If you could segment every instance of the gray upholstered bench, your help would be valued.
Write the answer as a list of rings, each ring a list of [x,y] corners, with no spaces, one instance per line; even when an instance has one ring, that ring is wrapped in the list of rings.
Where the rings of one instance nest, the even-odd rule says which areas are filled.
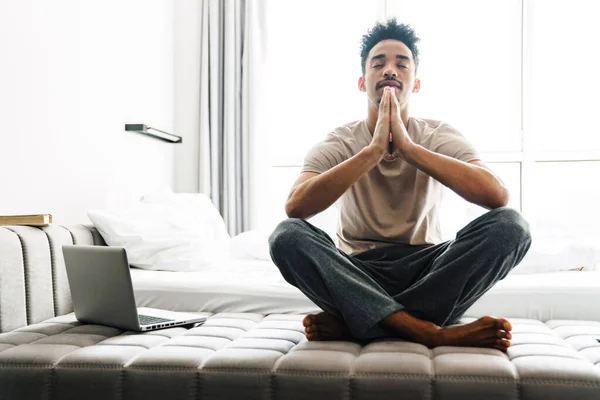
[[[600,334],[600,323],[573,321],[550,321],[546,324],[533,320],[514,320],[514,345],[507,356],[497,350],[451,347],[427,348],[421,345],[400,340],[375,342],[365,345],[349,342],[308,342],[304,336],[300,316],[222,313],[210,316],[205,324],[190,329],[174,328],[139,334],[97,325],[82,325],[70,314],[0,335],[0,394],[3,399],[293,399],[600,399],[600,367],[600,344],[595,340]]]
[[[301,325],[302,315],[271,315],[224,313],[213,315],[202,325],[190,329],[174,328],[139,334],[101,326],[79,324],[72,314],[69,293],[59,248],[64,243],[103,244],[96,231],[80,226],[67,229],[55,226],[42,229],[16,227],[0,228],[0,331],[0,391],[1,399],[298,399],[600,399],[600,322],[555,320],[545,322],[513,318],[513,345],[507,354],[491,349],[444,347],[429,349],[419,344],[398,340],[380,341],[362,345],[350,342],[307,342]]]

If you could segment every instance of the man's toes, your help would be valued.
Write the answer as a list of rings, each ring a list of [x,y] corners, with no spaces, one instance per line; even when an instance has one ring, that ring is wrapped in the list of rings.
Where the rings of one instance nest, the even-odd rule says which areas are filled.
[[[511,345],[510,341],[509,341],[505,339],[498,339],[493,343],[492,343],[490,347],[501,351],[506,353],[508,349]]]
[[[319,330],[317,326],[318,325],[312,325],[305,327],[305,332],[307,333],[316,334]]]
[[[511,339],[512,337],[512,336],[511,332],[503,330],[497,330],[496,333],[496,337],[498,338]]]
[[[507,319],[503,318],[498,318],[496,321],[496,325],[498,329],[504,330],[507,331],[511,331],[512,329],[512,325]]]
[[[314,318],[315,316],[311,314],[307,315],[306,315],[303,320],[303,326],[307,327],[314,324]]]

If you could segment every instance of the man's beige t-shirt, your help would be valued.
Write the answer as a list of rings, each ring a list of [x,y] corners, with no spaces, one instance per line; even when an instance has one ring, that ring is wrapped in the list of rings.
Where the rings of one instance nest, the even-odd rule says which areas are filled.
[[[392,161],[381,161],[354,184],[335,202],[340,212],[337,232],[339,248],[350,255],[379,247],[397,244],[435,244],[441,242],[442,238],[439,221],[439,211],[443,195],[444,187],[441,183],[402,159],[398,158]],[[323,141],[312,148],[305,158],[302,172],[311,172],[322,173],[350,158],[370,144],[372,136],[368,129],[366,119],[344,125],[334,130]],[[432,151],[466,162],[480,159],[476,150],[458,131],[443,122],[419,119],[410,117],[407,131],[414,143]]]

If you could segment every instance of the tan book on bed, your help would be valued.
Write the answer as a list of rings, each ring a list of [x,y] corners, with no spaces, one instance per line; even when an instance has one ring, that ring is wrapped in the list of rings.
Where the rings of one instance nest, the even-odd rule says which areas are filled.
[[[0,225],[17,225],[40,226],[44,226],[48,225],[52,223],[52,214],[33,214],[31,215],[20,215],[0,216]]]

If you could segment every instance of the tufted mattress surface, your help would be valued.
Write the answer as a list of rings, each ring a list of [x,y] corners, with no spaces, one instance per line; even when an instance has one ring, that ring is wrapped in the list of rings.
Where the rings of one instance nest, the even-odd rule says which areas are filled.
[[[450,347],[428,348],[419,344],[400,340],[387,340],[368,343],[338,342],[308,342],[303,334],[302,315],[267,315],[244,313],[201,313],[209,317],[204,324],[189,329],[180,327],[145,333],[125,332],[114,328],[78,323],[72,313],[0,335],[0,399],[11,399],[312,399],[600,399],[600,322],[552,320],[545,323],[529,319],[513,319],[513,345],[507,354],[491,349]],[[465,317],[462,324],[473,320]]]

